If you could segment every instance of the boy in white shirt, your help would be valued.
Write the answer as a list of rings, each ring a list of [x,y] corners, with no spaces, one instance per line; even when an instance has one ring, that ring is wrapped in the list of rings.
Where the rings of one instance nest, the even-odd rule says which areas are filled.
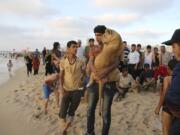
[[[128,70],[130,74],[131,74],[134,79],[136,79],[136,73],[139,61],[140,61],[140,55],[136,50],[136,45],[134,44],[133,43],[131,47],[132,51],[129,53],[128,58],[129,59],[128,66]]]

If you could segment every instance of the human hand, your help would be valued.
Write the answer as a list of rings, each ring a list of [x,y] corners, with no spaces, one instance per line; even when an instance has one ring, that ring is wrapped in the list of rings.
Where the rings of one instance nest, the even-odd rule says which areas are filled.
[[[156,107],[155,112],[156,115],[159,115],[160,109],[159,107]]]
[[[95,75],[97,79],[98,80],[102,80],[100,79],[105,78],[108,72],[109,71],[105,68],[106,69],[103,69],[99,71],[96,72]]]

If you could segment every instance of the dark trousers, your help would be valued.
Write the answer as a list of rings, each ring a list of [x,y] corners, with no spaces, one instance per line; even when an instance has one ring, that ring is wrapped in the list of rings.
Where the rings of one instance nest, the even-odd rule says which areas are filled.
[[[172,124],[170,130],[170,135],[180,135],[180,118],[175,118],[172,122]]]
[[[45,69],[45,75],[48,76],[46,75],[50,74],[54,73],[52,65],[48,64],[46,64]]]
[[[104,96],[103,107],[102,114],[103,112],[103,124],[102,135],[107,135],[109,134],[109,130],[111,122],[111,107],[114,95],[116,91],[116,86],[115,82],[111,83],[107,83],[104,85],[103,92]],[[95,110],[98,102],[99,96],[98,89],[98,85],[99,84],[95,83],[88,89],[88,99],[89,103],[88,104],[87,121],[87,132],[90,134],[94,132],[95,114]]]
[[[26,64],[27,70],[27,75],[28,75],[32,73],[32,64]]]
[[[136,74],[137,74],[135,69],[135,65],[137,64],[128,64],[128,69],[129,75],[130,73],[135,80],[136,78]]]
[[[40,69],[34,69],[34,75],[37,75],[38,74],[38,70]]]
[[[75,115],[75,111],[76,111],[80,103],[81,99],[81,91],[79,90],[75,90],[77,91],[67,92],[66,93],[62,98],[60,110],[59,115],[60,118],[65,119],[67,114],[70,116],[74,116]]]

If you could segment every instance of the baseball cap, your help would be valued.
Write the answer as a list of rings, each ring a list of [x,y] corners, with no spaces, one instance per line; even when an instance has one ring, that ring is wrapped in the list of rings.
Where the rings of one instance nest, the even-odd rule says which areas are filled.
[[[172,45],[173,43],[180,42],[180,29],[176,29],[171,39],[162,43],[163,44],[168,45]]]

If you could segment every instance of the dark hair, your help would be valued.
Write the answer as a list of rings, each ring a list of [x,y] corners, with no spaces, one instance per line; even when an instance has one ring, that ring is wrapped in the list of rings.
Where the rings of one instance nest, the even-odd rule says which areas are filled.
[[[60,46],[60,43],[58,42],[54,42],[53,45],[53,50],[55,50],[59,47],[57,46]]]
[[[127,44],[127,42],[125,41],[122,42],[125,44]]]
[[[154,47],[154,51],[155,49],[159,50],[158,49],[157,47]]]
[[[153,67],[158,67],[159,65],[159,64],[155,62],[155,64],[153,61],[152,66]]]
[[[136,47],[136,44],[132,44],[131,47]]]
[[[122,65],[122,73],[124,71],[128,71],[128,67],[124,65],[123,67]]]
[[[94,42],[95,41],[94,38],[90,38],[89,41],[90,42]]]
[[[149,68],[151,66],[147,63],[145,63],[144,66],[144,68]]]
[[[152,48],[151,45],[147,45],[147,49],[151,49]]]
[[[174,59],[170,60],[168,63],[168,67],[171,69],[169,70],[173,70],[177,63],[178,62]]]
[[[67,48],[70,48],[72,46],[70,45],[76,44],[77,46],[77,42],[73,40],[69,41],[67,44]]]
[[[141,44],[137,44],[137,47],[141,47]]]
[[[99,33],[104,34],[106,29],[106,26],[104,25],[97,25],[94,29],[94,33]]]

